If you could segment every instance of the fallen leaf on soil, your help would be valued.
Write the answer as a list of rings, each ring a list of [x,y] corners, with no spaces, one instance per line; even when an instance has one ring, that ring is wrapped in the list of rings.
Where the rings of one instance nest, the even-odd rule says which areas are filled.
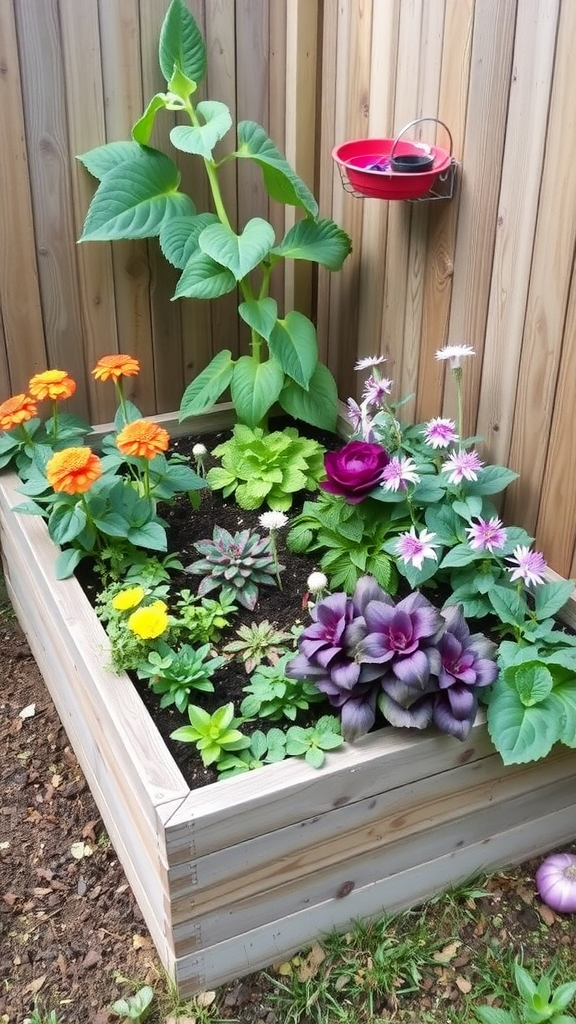
[[[456,985],[461,992],[465,994],[470,993],[472,986],[471,982],[467,979],[461,976],[457,976],[455,980]]]
[[[200,992],[195,998],[195,1002],[198,1007],[202,1009],[208,1008],[215,1001],[216,997],[216,991],[206,991],[204,992]]]
[[[461,945],[461,941],[455,941],[445,946],[442,950],[436,951],[433,955],[433,959],[439,963],[448,963],[454,958]]]
[[[90,845],[82,841],[73,843],[70,849],[70,853],[75,859],[80,860],[93,854],[93,850]]]
[[[554,912],[546,904],[540,904],[537,906],[537,910],[545,924],[550,927],[554,924],[556,920],[556,916]]]
[[[326,953],[320,945],[316,943],[308,954],[304,962],[300,967],[298,971],[298,979],[303,982],[307,981],[316,976],[319,967],[326,957]]]
[[[140,935],[137,933],[132,936],[132,945],[134,950],[142,949],[146,949],[150,948],[151,943],[149,938]]]
[[[30,718],[35,716],[36,711],[36,707],[35,702],[23,708],[19,713],[19,717],[23,720]]]
[[[53,788],[55,788],[55,789],[59,787],[62,781],[62,776],[58,774],[53,774],[50,781]]]
[[[24,988],[24,993],[29,993],[32,995],[34,995],[40,990],[46,979],[47,975],[46,974],[35,979]]]
[[[89,949],[82,962],[82,966],[85,968],[96,966],[101,960],[101,956],[99,952],[93,949]]]

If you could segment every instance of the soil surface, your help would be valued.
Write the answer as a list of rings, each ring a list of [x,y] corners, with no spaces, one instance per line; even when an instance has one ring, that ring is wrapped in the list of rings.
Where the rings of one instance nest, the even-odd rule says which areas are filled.
[[[36,1005],[57,1013],[57,1024],[105,1024],[117,1018],[109,1013],[110,1002],[148,982],[163,999],[167,984],[142,917],[107,836],[96,807],[18,623],[0,591],[0,771],[2,799],[0,809],[0,1024],[21,1024]],[[438,1005],[438,1022],[446,1019],[440,1004],[458,1006],[476,980],[474,976],[475,950],[492,939],[540,961],[548,955],[551,962],[560,945],[568,948],[576,966],[576,916],[558,916],[540,903],[532,880],[539,860],[492,877],[486,885],[489,894],[475,901],[474,913],[463,914],[457,954],[425,975],[418,993],[405,998],[400,1011],[397,1000],[383,999],[377,1005],[378,1020],[418,1020],[419,1007],[428,1011]],[[213,1007],[217,1018],[247,1024],[285,1024],[276,1013],[271,984],[263,973],[234,983],[219,991]],[[288,617],[301,608],[306,566],[294,565],[286,581],[277,616],[292,601]],[[157,1008],[151,1020],[188,1023],[193,1017],[175,1017]],[[445,927],[438,918],[438,935]]]

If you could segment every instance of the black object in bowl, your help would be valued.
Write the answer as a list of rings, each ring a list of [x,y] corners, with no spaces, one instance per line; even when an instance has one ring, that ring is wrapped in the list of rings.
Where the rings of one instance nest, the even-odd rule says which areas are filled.
[[[407,154],[395,156],[391,159],[391,167],[393,171],[400,173],[413,173],[424,172],[431,169],[434,163],[434,155],[420,154]]]

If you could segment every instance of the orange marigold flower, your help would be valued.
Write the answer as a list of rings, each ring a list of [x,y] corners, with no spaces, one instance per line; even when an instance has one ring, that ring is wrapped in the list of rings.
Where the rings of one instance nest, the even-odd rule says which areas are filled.
[[[4,401],[0,406],[0,429],[8,431],[27,421],[37,414],[37,409],[36,402],[29,396],[25,394],[19,394]]]
[[[146,420],[140,419],[126,424],[117,436],[116,443],[119,450],[125,455],[141,457],[152,459],[158,454],[167,450],[169,445],[170,439],[168,432],[157,424]]]
[[[102,474],[102,467],[100,458],[88,447],[72,447],[57,452],[50,458],[46,466],[46,476],[54,491],[75,494],[87,491]]]
[[[106,381],[111,378],[115,383],[122,377],[134,376],[138,374],[140,369],[139,361],[135,358],[124,354],[113,354],[100,358],[92,372],[96,380]]]
[[[76,392],[76,384],[74,380],[68,376],[65,371],[55,369],[45,371],[32,377],[29,383],[29,389],[32,396],[40,401],[45,399],[58,400],[70,398]]]

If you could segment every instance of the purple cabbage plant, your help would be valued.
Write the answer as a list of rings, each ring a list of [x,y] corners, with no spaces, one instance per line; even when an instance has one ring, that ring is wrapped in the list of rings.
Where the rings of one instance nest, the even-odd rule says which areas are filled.
[[[423,729],[433,723],[442,731],[464,740],[472,727],[478,706],[477,690],[494,682],[498,671],[495,661],[498,646],[481,634],[471,634],[460,606],[448,606],[440,611],[417,590],[396,603],[370,576],[360,578],[351,598],[341,592],[335,593],[317,603],[311,610],[312,623],[299,636],[299,653],[287,664],[287,677],[311,680],[341,712],[342,735],[351,742],[367,732],[374,726],[377,707],[389,723],[395,726]]]

